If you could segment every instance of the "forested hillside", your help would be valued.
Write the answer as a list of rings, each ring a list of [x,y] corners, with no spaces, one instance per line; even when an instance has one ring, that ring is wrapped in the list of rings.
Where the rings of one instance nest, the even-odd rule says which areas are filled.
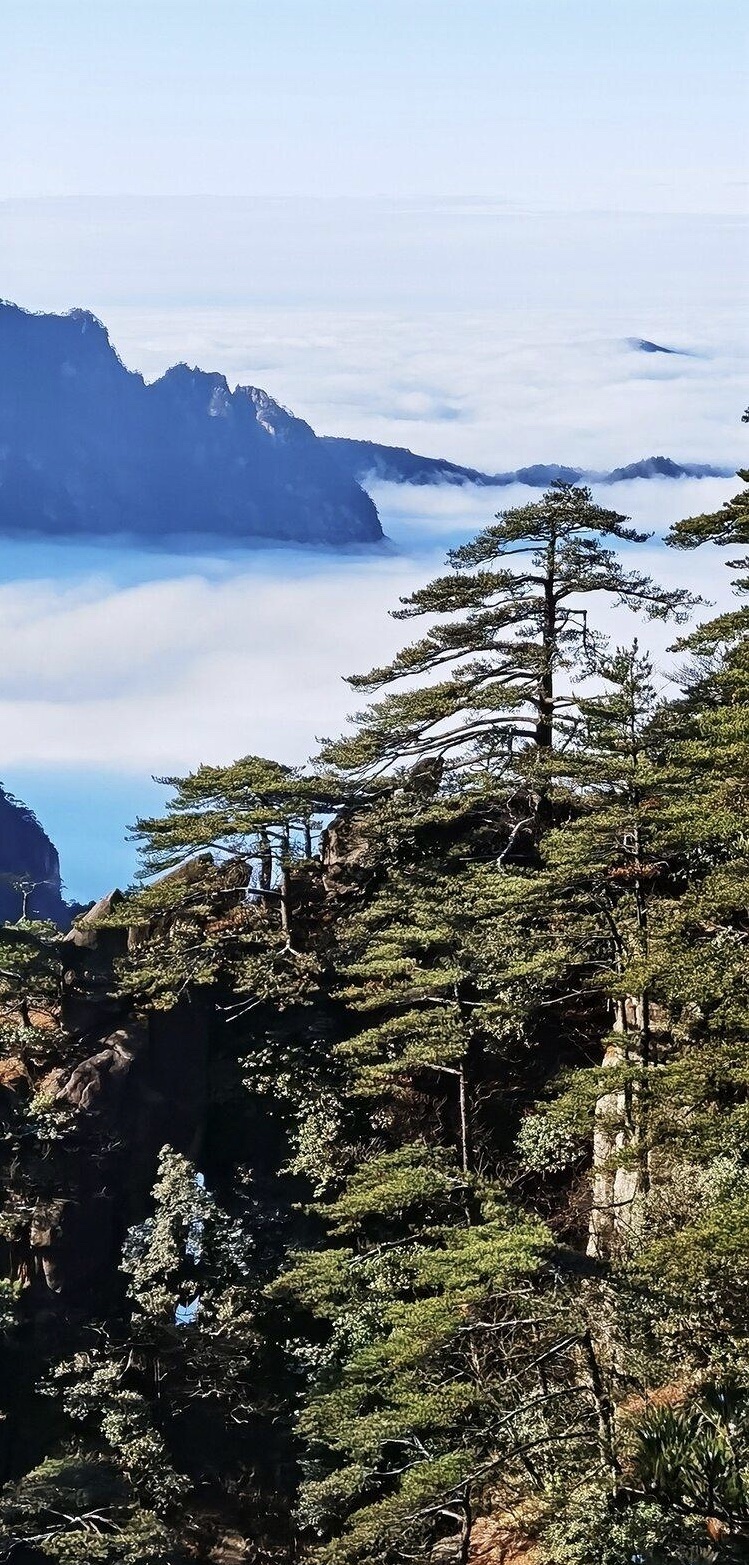
[[[718,513],[678,524],[671,546],[726,545],[737,609],[686,631],[693,601],[637,570],[637,532],[583,488],[559,484],[450,554],[444,573],[400,604],[405,648],[391,664],[350,680],[364,703],[349,736],[325,742],[316,763],[299,772],[258,756],[172,779],[164,816],[137,822],[144,874],[140,888],[99,905],[64,938],[29,920],[0,929],[3,1291],[0,1556],[18,1565],[187,1565],[188,1561],[337,1565],[681,1565],[749,1560],[749,664],[748,489]],[[680,679],[666,687],[647,658],[648,620],[672,621]],[[610,646],[589,622],[594,599],[632,611],[632,642]]]

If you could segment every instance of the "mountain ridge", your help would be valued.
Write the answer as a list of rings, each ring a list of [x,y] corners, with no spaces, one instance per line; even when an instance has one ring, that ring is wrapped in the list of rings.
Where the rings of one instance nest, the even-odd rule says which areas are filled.
[[[345,471],[360,482],[370,481],[406,483],[422,486],[443,484],[459,486],[503,487],[515,484],[544,488],[555,482],[576,482],[614,483],[638,478],[725,477],[733,476],[734,469],[699,463],[677,463],[665,456],[653,456],[606,471],[556,464],[534,464],[505,472],[490,473],[437,458],[420,456],[406,448],[341,437],[322,436],[322,441]]]

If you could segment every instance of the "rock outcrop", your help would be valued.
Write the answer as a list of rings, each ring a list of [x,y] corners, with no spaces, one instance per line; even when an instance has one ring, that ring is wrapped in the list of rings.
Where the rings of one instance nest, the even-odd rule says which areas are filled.
[[[374,503],[341,468],[308,424],[284,410],[263,391],[248,385],[231,390],[224,376],[179,364],[152,384],[127,369],[116,354],[103,324],[82,309],[63,316],[31,314],[9,303],[0,303],[0,534],[56,536],[135,536],[152,542],[197,535],[239,542],[268,541],[340,547],[378,542],[383,536]]]
[[[628,347],[636,351],[647,354],[660,354],[682,356],[691,356],[684,350],[666,346],[649,339],[630,337],[626,339]]]
[[[372,877],[372,869],[367,867],[367,856],[369,845],[365,821],[361,813],[347,808],[332,820],[322,835],[321,844],[321,861],[323,886],[328,895],[338,898],[358,892]]]
[[[58,854],[53,844],[32,812],[0,786],[0,923],[16,922],[21,917],[49,920],[66,929],[70,922],[71,910],[63,898]]]

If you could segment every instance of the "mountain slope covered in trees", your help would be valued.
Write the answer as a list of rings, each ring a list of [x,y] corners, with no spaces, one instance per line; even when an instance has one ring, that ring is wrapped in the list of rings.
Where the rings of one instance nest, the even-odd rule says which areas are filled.
[[[736,611],[684,632],[691,601],[636,569],[636,533],[583,489],[558,484],[532,504],[504,512],[397,611],[418,632],[392,663],[351,680],[368,700],[349,736],[326,742],[315,766],[297,771],[258,756],[173,779],[165,814],[137,823],[144,873],[140,889],[95,908],[63,942],[29,921],[0,930],[2,999],[3,1477],[0,1552],[17,1563],[168,1565],[197,1561],[327,1565],[693,1565],[749,1558],[749,925],[749,611],[746,606],[747,495],[673,530],[673,545],[727,544],[738,579]],[[651,618],[670,620],[681,645],[681,688],[659,692],[644,646]],[[589,631],[585,609],[594,592],[631,609],[638,638],[617,649]]]

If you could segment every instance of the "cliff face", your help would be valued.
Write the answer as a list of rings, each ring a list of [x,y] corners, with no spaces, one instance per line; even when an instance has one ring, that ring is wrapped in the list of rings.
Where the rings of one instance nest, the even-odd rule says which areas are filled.
[[[33,315],[7,303],[0,305],[0,532],[14,535],[30,533],[52,536],[127,534],[158,541],[183,535],[211,535],[239,542],[262,540],[340,546],[377,542],[383,535],[374,505],[355,480],[343,471],[308,424],[283,410],[264,392],[249,386],[231,391],[224,377],[179,364],[151,385],[122,365],[102,324],[88,312],[74,311],[65,316]]]
[[[62,896],[59,860],[56,849],[31,811],[17,801],[0,787],[0,923],[14,922],[23,916],[50,920],[65,928],[70,923],[70,911]]]

